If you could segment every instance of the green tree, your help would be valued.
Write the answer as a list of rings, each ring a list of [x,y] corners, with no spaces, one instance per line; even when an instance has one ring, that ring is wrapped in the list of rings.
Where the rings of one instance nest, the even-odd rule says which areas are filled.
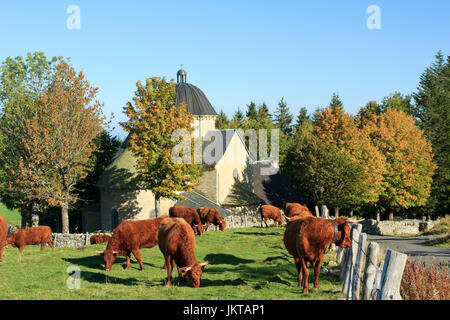
[[[222,109],[216,119],[215,123],[215,127],[218,129],[225,129],[229,127],[229,121],[227,116],[223,110]]]
[[[401,93],[397,92],[394,93],[384,98],[380,106],[381,111],[384,112],[389,109],[393,109],[402,111],[406,113],[407,114],[412,115],[412,109],[413,107],[411,101],[411,96],[407,95],[403,96]]]
[[[160,216],[160,198],[167,198],[175,200],[185,198],[178,192],[182,191],[191,192],[199,182],[201,175],[201,165],[196,165],[192,163],[176,162],[172,160],[172,151],[179,142],[171,139],[175,130],[186,130],[191,136],[193,131],[192,125],[194,121],[193,115],[187,112],[185,104],[175,105],[176,87],[173,81],[167,82],[164,78],[154,77],[146,79],[146,83],[137,82],[137,90],[133,99],[134,103],[128,102],[124,111],[130,120],[120,123],[129,134],[129,146],[137,159],[137,179],[142,189],[152,191],[155,197],[155,207],[156,215]],[[194,141],[190,138],[191,146]]]
[[[31,208],[31,225],[39,225],[39,214],[41,199],[31,197],[37,191],[21,188],[14,182],[18,180],[20,159],[35,156],[25,152],[24,141],[28,140],[26,127],[28,122],[36,114],[39,100],[47,87],[58,62],[68,62],[61,57],[54,57],[48,60],[43,52],[28,53],[26,57],[19,56],[14,58],[8,57],[2,63],[0,67],[0,199],[9,209],[20,208],[22,215],[22,227],[25,227],[29,208]]]
[[[258,113],[257,108],[255,102],[251,101],[247,106],[246,117],[250,119],[257,119]]]
[[[274,123],[284,134],[289,136],[292,135],[292,127],[291,125],[293,118],[292,114],[290,114],[289,108],[284,100],[284,98],[282,98],[279,102],[276,110],[274,116]]]
[[[297,129],[306,121],[307,121],[311,120],[306,107],[302,107],[301,109],[300,107],[299,113],[296,120],[295,128]]]
[[[333,112],[342,111],[344,110],[342,101],[337,93],[333,93],[332,98],[329,105],[331,109]]]
[[[450,55],[445,58],[441,51],[437,53],[435,62],[422,73],[417,91],[413,95],[415,102],[412,113],[418,122],[419,127],[424,131],[425,136],[432,145],[434,156],[434,160],[437,166],[433,179],[430,199],[429,204],[429,210],[435,212],[436,215],[443,215],[449,213],[450,209],[450,105]]]

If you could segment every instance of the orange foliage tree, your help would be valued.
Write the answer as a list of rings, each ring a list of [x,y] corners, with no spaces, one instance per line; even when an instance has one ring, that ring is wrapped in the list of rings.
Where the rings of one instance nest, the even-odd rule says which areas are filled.
[[[433,162],[433,159],[431,146],[423,136],[423,132],[417,127],[413,118],[400,110],[387,109],[385,113],[377,114],[372,114],[370,118],[364,124],[363,129],[369,134],[371,141],[385,157],[385,170],[383,175],[382,190],[380,194],[380,205],[384,208],[390,210],[390,218],[393,219],[393,211],[399,212],[400,209],[422,206],[426,203],[429,196],[432,178],[436,166]]]
[[[384,157],[371,142],[368,133],[357,127],[353,116],[344,112],[343,108],[336,108],[329,107],[323,108],[316,112],[314,122],[316,135],[324,142],[325,147],[332,148],[338,153],[340,157],[346,157],[353,165],[351,166],[352,174],[355,178],[347,181],[349,185],[345,188],[349,191],[345,194],[340,194],[336,191],[336,199],[333,204],[337,207],[344,205],[354,205],[358,206],[377,202],[379,195],[383,190],[382,182],[385,163]]]
[[[102,132],[102,127],[105,123],[105,118],[102,113],[102,105],[98,100],[94,101],[97,94],[98,88],[91,87],[81,71],[77,76],[75,70],[65,63],[60,63],[52,77],[49,85],[40,99],[36,114],[26,125],[27,137],[23,142],[27,156],[21,159],[19,169],[21,173],[17,183],[21,184],[28,190],[33,190],[33,197],[44,200],[51,206],[61,206],[62,233],[69,233],[69,221],[68,216],[69,204],[75,202],[77,198],[74,188],[78,181],[86,176],[89,171],[89,160],[92,153],[99,149],[93,139]]]

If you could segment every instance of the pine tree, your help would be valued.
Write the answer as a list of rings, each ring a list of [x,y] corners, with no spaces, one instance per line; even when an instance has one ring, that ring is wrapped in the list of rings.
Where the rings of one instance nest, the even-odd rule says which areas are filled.
[[[215,127],[218,129],[225,129],[229,128],[229,121],[227,116],[223,110],[222,109],[216,119],[215,123]]]
[[[429,203],[429,210],[434,211],[436,215],[442,215],[447,214],[450,210],[450,102],[450,55],[445,59],[442,53],[438,52],[436,56],[436,61],[424,71],[420,78],[419,86],[413,95],[415,102],[413,109],[413,115],[417,120],[420,127],[424,132],[427,139],[431,142],[434,155],[434,160],[438,167],[433,178],[431,195]]]
[[[296,120],[295,128],[297,129],[306,121],[310,120],[310,115],[309,117],[307,109],[306,107],[302,107],[301,109],[300,107],[299,113]]]
[[[275,115],[274,123],[284,134],[289,136],[292,135],[292,127],[291,125],[293,118],[289,111],[289,108],[284,100],[284,98],[283,98],[279,101],[278,106]]]
[[[255,102],[251,101],[250,104],[247,105],[247,108],[246,117],[250,119],[257,119],[258,113],[257,108]]]
[[[332,98],[330,102],[330,107],[333,112],[341,111],[345,110],[343,108],[343,104],[338,94],[337,93],[333,93]]]

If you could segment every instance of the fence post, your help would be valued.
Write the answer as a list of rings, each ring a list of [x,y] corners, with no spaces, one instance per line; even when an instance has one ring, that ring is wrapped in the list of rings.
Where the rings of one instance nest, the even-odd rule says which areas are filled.
[[[368,256],[366,259],[366,264],[364,280],[363,294],[362,299],[365,300],[370,300],[372,295],[373,290],[376,289],[375,279],[377,271],[377,263],[378,257],[379,247],[378,243],[374,242],[370,242],[368,246]]]
[[[366,234],[361,232],[358,239],[358,247],[355,265],[353,272],[352,297],[353,300],[358,300],[360,297],[360,284],[362,280],[361,277],[362,266],[362,262],[364,257],[364,249],[367,238]],[[358,229],[361,231],[362,227]]]
[[[350,254],[350,249],[345,247],[344,252],[341,262],[341,267],[339,276],[341,280],[343,280],[346,274],[346,270],[348,266],[348,261]]]
[[[362,228],[362,224],[357,224],[352,226],[351,233],[350,235],[352,244],[350,249],[348,261],[348,265],[344,279],[343,293],[347,293],[347,300],[352,300],[352,291],[353,271],[356,260],[358,246],[357,242]]]
[[[394,250],[387,250],[383,271],[381,277],[381,289],[377,296],[377,300],[401,300],[400,289],[401,282],[404,269],[406,264],[407,256],[406,254],[400,253]]]
[[[315,207],[315,211],[316,217],[319,217],[320,216],[319,211],[319,209],[317,205]]]

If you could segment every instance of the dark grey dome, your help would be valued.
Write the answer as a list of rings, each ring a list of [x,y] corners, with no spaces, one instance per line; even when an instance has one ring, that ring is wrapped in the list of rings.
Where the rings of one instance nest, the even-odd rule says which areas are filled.
[[[191,84],[186,83],[184,80],[186,76],[186,71],[182,69],[178,71],[177,76],[181,76],[182,81],[180,83],[179,78],[176,87],[176,104],[178,105],[183,102],[187,104],[187,111],[195,115],[218,115],[208,100],[205,94],[197,87]]]

